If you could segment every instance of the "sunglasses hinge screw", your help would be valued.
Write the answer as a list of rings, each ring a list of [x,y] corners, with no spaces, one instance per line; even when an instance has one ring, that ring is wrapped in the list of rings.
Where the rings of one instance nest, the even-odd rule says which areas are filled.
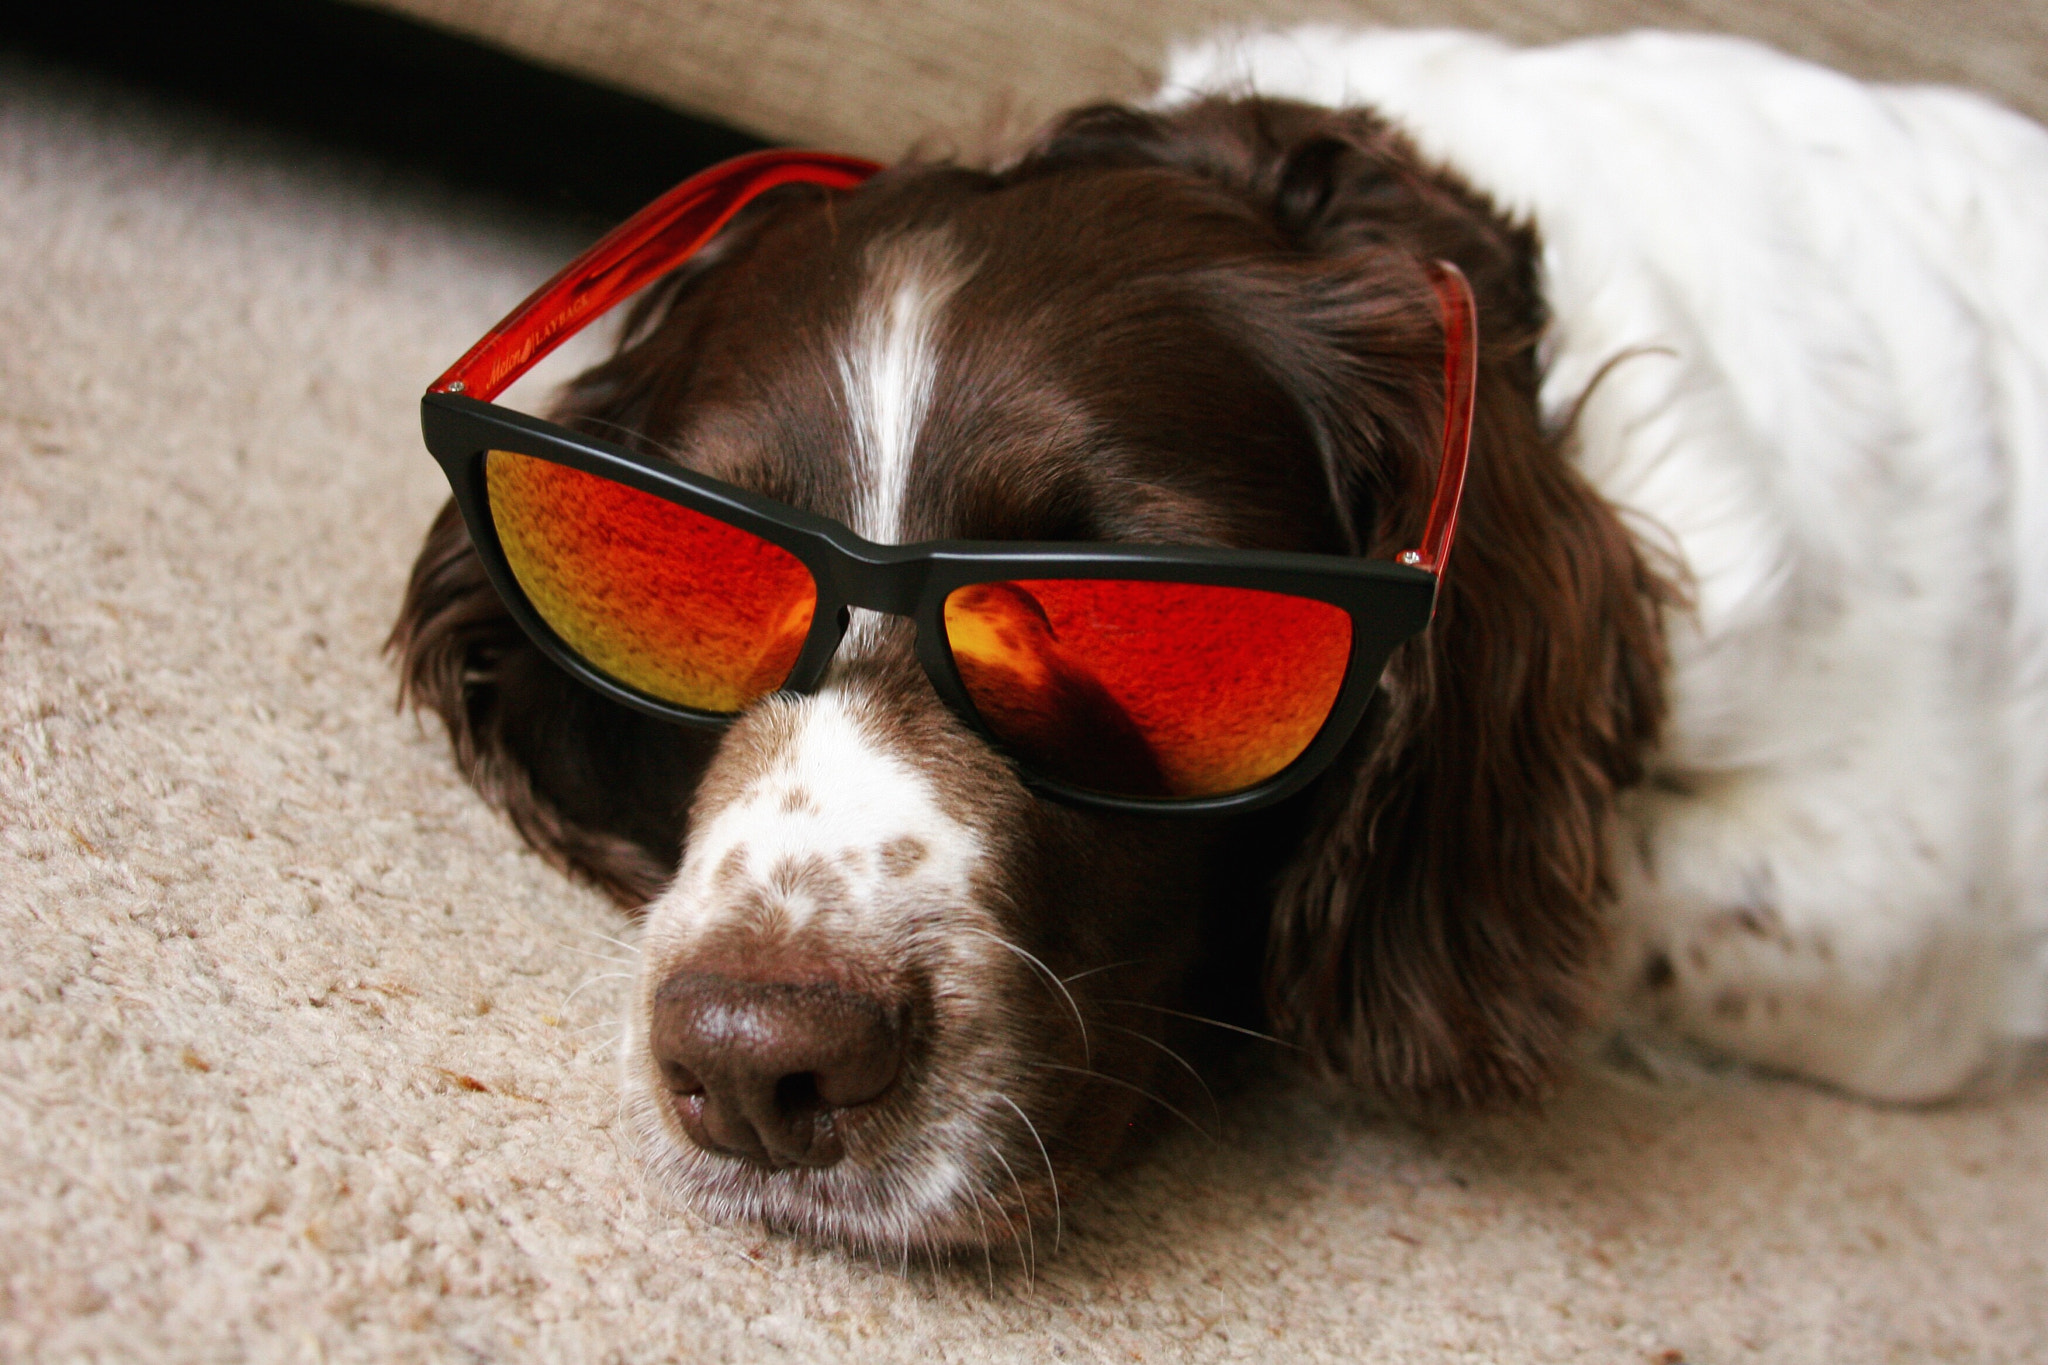
[[[467,385],[462,381],[458,380],[450,383],[447,387],[446,391],[450,393],[460,393],[464,391]]]

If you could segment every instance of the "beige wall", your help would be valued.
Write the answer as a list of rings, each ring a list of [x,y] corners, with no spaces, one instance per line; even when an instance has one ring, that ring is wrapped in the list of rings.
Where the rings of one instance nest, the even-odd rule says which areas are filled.
[[[920,139],[970,154],[985,142],[1081,100],[1142,92],[1167,42],[1224,24],[1316,18],[1485,27],[1524,42],[1650,25],[1743,33],[1865,76],[1969,84],[2048,121],[2048,0],[1555,0],[1548,5],[1489,0],[1019,0],[977,4],[961,0],[365,0],[516,51],[525,56],[778,140],[894,157]]]

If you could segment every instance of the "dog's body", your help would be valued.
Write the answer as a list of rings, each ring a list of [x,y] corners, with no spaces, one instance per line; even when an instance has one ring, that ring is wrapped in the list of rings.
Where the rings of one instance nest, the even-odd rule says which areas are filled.
[[[493,603],[456,521],[436,527],[399,628],[411,691],[449,719],[464,767],[540,847],[648,908],[627,1089],[662,1165],[708,1206],[867,1245],[945,1245],[1031,1235],[1068,1175],[1099,1165],[1185,1065],[1175,1052],[1246,985],[1262,938],[1270,1025],[1330,1070],[1401,1101],[1484,1104],[1536,1091],[1589,1026],[1653,1028],[1881,1099],[1934,1099],[1963,1087],[2010,1041],[2041,1032],[2048,886],[2048,134],[1969,96],[1865,87],[1739,43],[1638,36],[1520,54],[1471,36],[1303,33],[1183,53],[1156,111],[1083,110],[996,174],[907,166],[831,207],[805,195],[768,203],[642,312],[618,358],[577,383],[564,416],[894,542],[940,537],[1160,541],[1380,555],[1411,542],[1427,495],[1442,390],[1424,262],[1449,257],[1474,280],[1484,347],[1468,509],[1429,636],[1397,656],[1353,751],[1306,797],[1249,822],[1089,815],[1036,798],[930,695],[898,621],[857,620],[821,694],[765,701],[720,736],[666,729],[579,691],[528,647]]]

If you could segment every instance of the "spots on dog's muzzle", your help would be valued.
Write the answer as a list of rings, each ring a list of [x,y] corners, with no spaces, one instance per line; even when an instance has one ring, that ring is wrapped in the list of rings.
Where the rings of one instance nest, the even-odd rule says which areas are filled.
[[[907,876],[919,866],[928,856],[929,850],[922,841],[912,836],[902,836],[884,845],[880,852],[880,860],[884,872],[893,879]]]
[[[839,935],[899,929],[941,903],[971,900],[977,871],[988,855],[987,839],[973,813],[986,794],[948,789],[879,717],[886,703],[851,689],[835,689],[808,699],[775,699],[734,727],[707,778],[677,879],[650,910],[650,936],[675,938],[678,952],[696,935],[730,927],[739,903],[750,899],[772,909],[784,932],[801,932],[816,922],[820,933]]]

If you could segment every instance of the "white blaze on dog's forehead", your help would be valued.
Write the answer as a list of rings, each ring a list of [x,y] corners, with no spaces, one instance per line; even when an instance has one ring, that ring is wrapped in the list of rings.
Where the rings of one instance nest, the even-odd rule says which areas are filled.
[[[852,527],[865,538],[885,543],[901,540],[903,501],[919,430],[930,403],[939,365],[935,339],[946,305],[969,273],[942,232],[932,231],[893,236],[875,244],[867,253],[867,274],[838,366],[854,431],[857,491]]]
[[[985,852],[979,835],[949,813],[941,790],[912,764],[887,749],[862,717],[859,699],[833,689],[801,703],[801,719],[758,781],[693,835],[669,912],[707,928],[731,903],[722,885],[732,880],[753,888],[776,888],[782,869],[823,866],[831,905],[802,888],[778,890],[777,907],[794,928],[824,910],[860,920],[942,895],[950,902],[967,896],[973,869]]]

